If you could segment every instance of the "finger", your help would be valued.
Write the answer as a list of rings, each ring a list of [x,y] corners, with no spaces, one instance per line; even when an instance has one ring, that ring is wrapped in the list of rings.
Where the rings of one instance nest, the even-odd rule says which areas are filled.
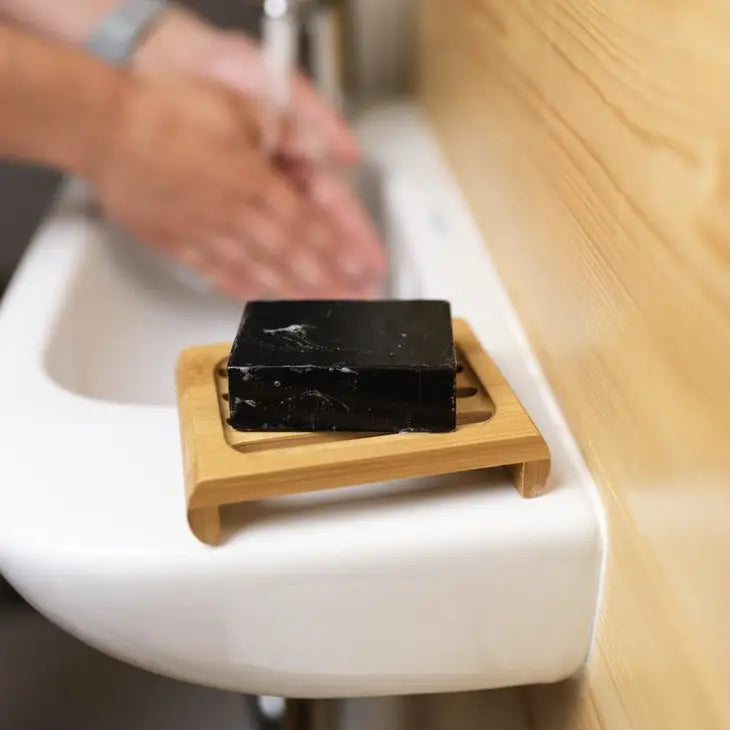
[[[256,171],[249,169],[247,178],[241,178],[241,182],[239,194],[262,209],[269,210],[288,225],[295,227],[307,216],[311,204],[297,187],[283,174],[266,161],[259,161]]]
[[[329,273],[329,278],[348,287],[350,291],[361,291],[361,286],[372,288],[382,283],[387,268],[384,247],[367,214],[353,195],[344,179],[337,175],[311,166],[298,165],[286,168],[287,174],[306,194],[304,208],[300,207],[289,219],[295,228],[287,235],[316,253],[317,257]],[[272,216],[278,216],[283,210],[274,196],[267,196],[267,207]],[[311,264],[301,263],[302,271],[311,272]]]
[[[215,274],[218,280],[226,286],[226,291],[233,289],[248,293],[251,297],[255,292],[257,296],[262,292],[278,288],[282,284],[265,271],[267,267],[261,263],[261,256],[257,255],[256,246],[252,241],[249,235],[233,235],[221,234],[209,238],[206,243],[206,250],[215,263]]]
[[[302,134],[307,134],[307,130],[316,130],[325,144],[330,157],[337,161],[349,164],[355,164],[360,158],[360,148],[358,143],[343,117],[329,105],[315,90],[308,80],[299,73],[294,80],[292,94],[295,117],[303,127]]]
[[[300,194],[291,184],[280,176],[274,176],[260,188],[258,198],[261,207],[242,209],[238,232],[248,234],[264,256],[273,254],[280,257],[279,267],[288,268],[306,290],[319,289],[336,283],[339,287],[359,283],[360,272],[353,276],[348,272],[347,267],[339,268],[328,265],[336,248],[340,246],[337,239],[338,233],[322,210]]]
[[[292,298],[323,290],[331,285],[329,272],[318,261],[312,252],[318,248],[317,241],[333,234],[318,219],[322,214],[266,162],[249,160],[249,168],[245,177],[235,165],[223,181],[228,192],[215,202],[215,214],[208,217],[200,231],[199,240],[206,229],[216,231],[215,235],[204,237],[210,253],[225,263],[227,268],[249,278],[267,289]]]
[[[293,276],[286,271],[280,256],[274,256],[268,242],[261,243],[258,239],[261,234],[249,222],[244,233],[232,234],[218,238],[215,245],[221,248],[242,248],[246,250],[245,265],[242,269],[239,263],[230,271],[239,273],[241,277],[253,283],[259,292],[268,296],[295,297],[300,294],[302,288]]]
[[[230,233],[216,237],[210,244],[229,265],[233,271],[237,271],[255,283],[259,289],[283,297],[297,298],[316,292],[322,292],[331,285],[328,275],[298,238],[287,236],[281,229],[279,221],[268,216],[262,211],[250,207],[240,216],[237,226],[231,228]]]
[[[329,218],[341,244],[338,251],[338,264],[349,277],[371,284],[382,279],[387,271],[387,261],[384,245],[368,214],[352,192],[345,180],[326,171],[314,170],[309,174],[308,189],[313,199]]]
[[[170,254],[181,263],[196,272],[221,292],[236,300],[244,300],[256,295],[256,287],[254,281],[228,266],[226,262],[215,255],[212,248],[209,244],[197,245],[190,244],[185,246],[170,250]]]
[[[240,219],[238,237],[245,237],[248,242],[260,276],[266,279],[267,285],[285,296],[299,297],[327,291],[341,284],[318,257],[319,244],[314,244],[318,234],[307,231],[307,221],[300,222],[298,229],[283,226],[280,218],[265,209],[258,210],[251,208]]]
[[[335,288],[339,291],[356,291],[362,278],[361,266],[347,263],[343,266],[332,265],[336,251],[341,248],[340,233],[332,223],[331,216],[302,192],[283,174],[261,159],[255,170],[250,167],[248,174],[230,179],[238,185],[221,209],[231,213],[218,218],[225,222],[226,227],[220,231],[231,239],[250,247],[249,255],[255,257],[259,265],[268,267],[284,278],[278,285],[285,291],[295,290],[298,297]]]
[[[275,261],[280,261],[284,260],[293,244],[292,228],[284,223],[284,219],[276,215],[267,207],[249,204],[241,207],[235,219],[230,227],[230,234],[246,244],[250,249],[254,249],[255,257]]]

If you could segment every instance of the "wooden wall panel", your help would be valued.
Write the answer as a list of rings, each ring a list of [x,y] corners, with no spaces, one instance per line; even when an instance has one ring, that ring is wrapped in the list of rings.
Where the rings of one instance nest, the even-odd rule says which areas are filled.
[[[419,84],[421,98],[569,421],[602,491],[610,519],[611,541],[607,591],[595,653],[583,682],[525,692],[537,727],[730,728],[730,224],[730,5],[702,0],[419,0]]]

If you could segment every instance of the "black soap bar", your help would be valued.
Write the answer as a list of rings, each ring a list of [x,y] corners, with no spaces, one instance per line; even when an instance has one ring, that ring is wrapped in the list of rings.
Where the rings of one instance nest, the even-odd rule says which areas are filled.
[[[455,360],[450,305],[444,301],[261,301],[247,304],[228,362],[230,424],[238,430],[314,430],[396,432],[406,431],[439,432],[455,430]]]

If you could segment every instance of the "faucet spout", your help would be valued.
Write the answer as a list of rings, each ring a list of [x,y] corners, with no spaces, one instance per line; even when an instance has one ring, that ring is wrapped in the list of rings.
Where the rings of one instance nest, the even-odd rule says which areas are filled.
[[[294,0],[265,0],[263,8],[262,27],[262,38],[265,72],[265,92],[269,103],[275,113],[286,113],[291,106],[292,79],[298,64],[298,51],[299,23]]]
[[[307,72],[321,96],[336,109],[344,112],[344,42],[346,13],[344,3],[321,0],[264,0],[262,20],[262,39],[266,61],[269,100],[278,111],[286,111],[291,101],[291,80],[294,72],[298,66]]]

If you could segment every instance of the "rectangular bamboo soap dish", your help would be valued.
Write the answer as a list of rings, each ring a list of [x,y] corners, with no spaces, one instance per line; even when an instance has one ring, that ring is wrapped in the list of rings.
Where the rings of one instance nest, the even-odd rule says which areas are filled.
[[[220,506],[286,495],[353,485],[495,467],[506,467],[521,497],[536,497],[545,491],[550,462],[548,446],[511,389],[466,322],[455,319],[453,326],[458,365],[456,384],[457,429],[449,433],[420,433],[386,434],[331,432],[238,432],[228,425],[229,415],[226,366],[230,343],[189,348],[181,354],[177,368],[177,387],[188,518],[191,530],[201,541],[213,545],[220,543]]]

